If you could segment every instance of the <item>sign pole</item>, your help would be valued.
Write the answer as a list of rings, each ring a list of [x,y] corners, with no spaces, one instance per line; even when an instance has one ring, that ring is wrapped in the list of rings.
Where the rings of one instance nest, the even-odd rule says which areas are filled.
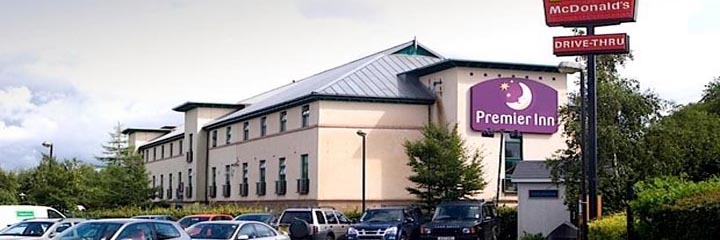
[[[596,54],[591,54],[587,56],[588,81],[587,79],[588,89],[588,129],[588,158],[588,172],[589,204],[589,214],[590,220],[597,219],[598,215],[597,182],[597,102],[596,69]],[[587,27],[587,35],[590,36],[595,35],[595,25],[591,25]]]

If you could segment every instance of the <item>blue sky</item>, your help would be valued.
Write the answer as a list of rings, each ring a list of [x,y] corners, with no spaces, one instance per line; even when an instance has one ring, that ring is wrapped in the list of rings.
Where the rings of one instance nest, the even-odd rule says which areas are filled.
[[[169,109],[186,101],[235,102],[263,91],[341,64],[417,37],[420,42],[448,57],[495,61],[552,64],[571,59],[553,57],[551,45],[552,36],[571,35],[570,29],[548,28],[544,24],[541,0],[496,1],[376,0],[293,0],[194,1],[188,0],[64,1],[5,0],[0,2],[0,87],[0,166],[4,168],[26,168],[36,165],[43,150],[39,143],[46,140],[55,142],[57,156],[92,161],[115,123],[120,122],[127,126],[152,127],[180,123],[182,115]],[[640,1],[638,22],[600,29],[599,33],[628,32],[636,59],[622,71],[625,76],[640,80],[642,87],[654,90],[664,98],[682,103],[698,100],[704,84],[720,74],[720,69],[712,57],[720,55],[720,2],[708,0],[673,1],[669,0]]]

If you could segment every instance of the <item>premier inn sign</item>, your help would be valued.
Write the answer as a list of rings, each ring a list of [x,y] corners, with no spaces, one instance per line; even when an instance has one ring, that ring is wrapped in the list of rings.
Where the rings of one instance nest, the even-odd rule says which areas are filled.
[[[568,27],[579,27],[586,26],[590,24],[597,26],[604,25],[613,25],[625,22],[634,22],[636,19],[636,10],[637,0],[543,0],[545,9],[546,24],[551,27],[559,26]]]
[[[517,131],[525,133],[546,134],[553,134],[557,132],[559,123],[558,112],[558,92],[553,88],[538,81],[519,78],[500,78],[481,82],[471,88],[471,100],[470,104],[471,128],[475,131],[499,130],[510,131]]]

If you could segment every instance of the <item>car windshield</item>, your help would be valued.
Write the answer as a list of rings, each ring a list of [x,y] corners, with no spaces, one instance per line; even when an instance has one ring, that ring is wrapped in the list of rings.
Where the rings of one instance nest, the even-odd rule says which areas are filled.
[[[7,228],[0,232],[0,236],[26,236],[39,237],[43,235],[47,230],[49,228],[55,223],[52,222],[23,222],[16,224]]]
[[[209,221],[210,218],[208,217],[186,217],[179,221],[179,224],[184,228],[186,228],[194,224],[201,222]]]
[[[376,209],[372,210],[369,210],[362,216],[361,221],[364,222],[385,222],[398,221],[402,221],[403,213],[401,209]]]
[[[437,208],[433,217],[433,220],[444,220],[451,219],[455,220],[472,219],[481,219],[481,209],[479,206],[467,205],[442,205]]]
[[[298,220],[302,220],[307,222],[312,223],[312,216],[310,211],[286,211],[283,215],[282,220],[281,218],[280,224],[289,224],[293,221],[297,219]]]
[[[107,240],[111,238],[118,230],[122,225],[121,223],[101,222],[85,222],[87,223],[82,223],[63,232],[57,239],[62,240]]]
[[[235,220],[242,221],[248,221],[267,222],[271,217],[271,215],[251,214],[244,214],[246,215],[241,215],[235,218]]]
[[[201,224],[194,225],[186,230],[192,239],[231,239],[234,233],[238,226],[238,224],[231,224],[209,223],[199,223]]]

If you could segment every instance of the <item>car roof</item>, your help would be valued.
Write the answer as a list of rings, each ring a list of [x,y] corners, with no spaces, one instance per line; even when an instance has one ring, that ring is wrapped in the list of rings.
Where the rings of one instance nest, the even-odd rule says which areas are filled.
[[[291,211],[309,211],[314,210],[331,211],[336,211],[336,210],[332,208],[328,208],[312,207],[308,207],[306,208],[289,208],[284,211],[284,212]]]
[[[486,202],[482,200],[463,200],[461,201],[448,201],[442,202],[438,205],[484,205]]]
[[[140,219],[122,218],[119,218],[115,219],[104,219],[85,221],[88,222],[111,223],[119,223],[123,224],[128,223],[142,222],[163,223],[168,223],[169,221],[160,220],[146,219]]]
[[[196,223],[197,225],[206,224],[238,224],[255,223],[259,223],[256,221],[246,221],[228,220],[222,220],[220,221],[212,221]]]
[[[191,217],[210,217],[223,216],[227,216],[232,217],[232,216],[225,214],[197,214],[195,215],[189,215],[184,217],[184,218]]]
[[[137,217],[167,217],[171,215],[136,215],[138,216],[134,216]]]
[[[239,216],[243,216],[258,215],[277,215],[274,213],[247,213],[243,214],[239,215]]]

